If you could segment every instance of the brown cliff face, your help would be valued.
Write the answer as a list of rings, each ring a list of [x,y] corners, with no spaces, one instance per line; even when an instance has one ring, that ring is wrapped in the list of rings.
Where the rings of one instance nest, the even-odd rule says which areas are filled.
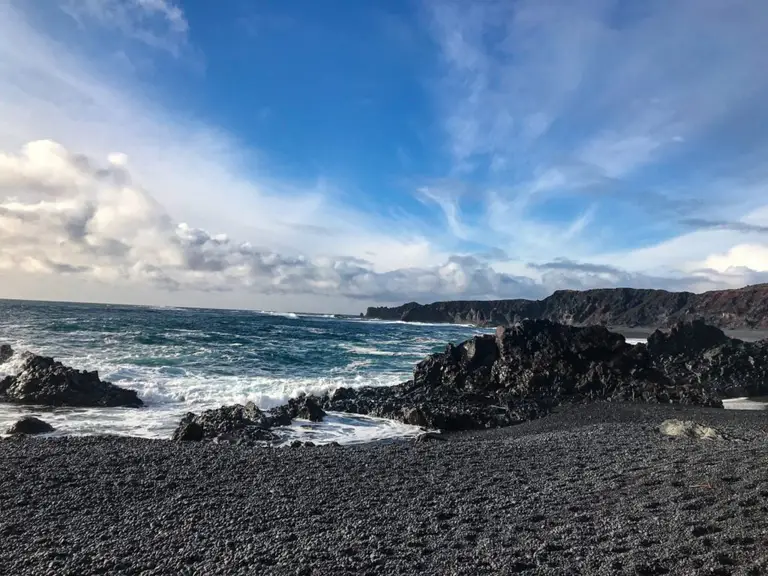
[[[700,319],[711,325],[724,329],[768,329],[768,283],[738,289],[707,292],[700,294],[659,290],[623,288],[580,291],[565,290],[557,291],[543,300],[454,301],[420,305],[414,302],[397,307],[368,308],[366,318],[417,322],[469,323],[484,326],[510,325],[525,319],[545,319],[560,323],[578,325],[603,325],[637,327],[669,327],[680,321]]]

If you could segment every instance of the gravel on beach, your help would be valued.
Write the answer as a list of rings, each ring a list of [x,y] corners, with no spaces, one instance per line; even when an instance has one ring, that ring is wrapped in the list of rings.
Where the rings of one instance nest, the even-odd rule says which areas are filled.
[[[603,403],[563,408],[545,418],[506,429],[450,435],[446,441],[280,449],[111,437],[0,439],[0,574],[17,576],[114,574],[169,575],[201,574],[350,575],[367,574],[470,575],[495,574],[768,575],[768,413]],[[656,427],[670,417],[716,427],[726,440],[699,440],[661,436]]]

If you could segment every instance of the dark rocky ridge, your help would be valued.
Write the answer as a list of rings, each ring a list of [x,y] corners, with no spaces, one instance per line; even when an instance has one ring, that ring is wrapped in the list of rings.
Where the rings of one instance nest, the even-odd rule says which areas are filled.
[[[520,299],[489,301],[449,301],[423,305],[413,302],[397,307],[370,307],[366,313],[366,318],[415,322],[475,324],[481,326],[511,325],[524,319],[544,319],[566,324],[667,328],[680,321],[702,319],[708,324],[725,329],[768,329],[768,283],[732,290],[713,291],[700,294],[659,290],[623,288],[579,291],[563,290],[554,292],[551,296],[539,301]]]
[[[31,405],[84,407],[139,407],[144,405],[134,390],[126,389],[100,379],[97,372],[80,371],[64,365],[52,358],[26,353],[19,373],[14,376],[8,376],[0,381],[0,402]]]
[[[365,414],[398,420],[415,425],[446,430],[464,430],[508,426],[545,415],[562,403],[582,403],[600,400],[682,404],[722,407],[722,398],[768,395],[768,342],[749,343],[727,337],[721,330],[698,321],[678,324],[668,332],[656,331],[648,340],[648,344],[628,345],[621,335],[613,333],[601,326],[577,327],[553,323],[545,320],[526,320],[512,327],[497,329],[496,335],[479,336],[456,346],[450,344],[445,352],[431,355],[415,367],[413,380],[394,387],[382,388],[339,389],[319,400],[325,410]]]
[[[768,574],[767,503],[768,419],[765,414],[655,405],[596,404],[562,409],[546,418],[507,429],[451,435],[446,442],[276,449],[108,437],[0,440],[0,576],[161,575],[386,575],[455,576],[706,575],[756,576]],[[721,429],[733,442],[669,439],[654,429],[667,418],[690,420]]]

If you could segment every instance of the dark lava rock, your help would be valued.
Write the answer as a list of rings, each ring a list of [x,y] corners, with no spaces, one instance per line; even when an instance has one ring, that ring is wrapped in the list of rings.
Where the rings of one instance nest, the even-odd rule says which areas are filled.
[[[8,434],[15,435],[29,435],[49,433],[54,431],[54,428],[46,422],[35,417],[28,416],[22,418],[13,424],[8,430]]]
[[[580,403],[599,400],[682,404],[722,407],[722,398],[744,395],[768,395],[768,342],[748,343],[729,338],[723,332],[700,321],[679,323],[668,332],[657,331],[649,339],[648,345],[628,345],[623,337],[601,326],[578,327],[541,320],[527,320],[510,327],[499,328],[495,335],[481,335],[458,345],[449,345],[444,352],[431,355],[415,367],[413,380],[393,387],[381,388],[340,389],[317,400],[327,410],[364,414],[398,420],[426,428],[450,430],[481,429],[512,425],[544,415],[562,403]]]
[[[2,344],[0,347],[0,365],[6,362],[13,356],[14,352],[11,346],[7,344]]]
[[[56,361],[52,358],[27,353],[20,372],[16,375],[7,377],[0,381],[0,401],[20,404],[85,407],[139,407],[143,405],[136,392],[101,380],[96,372],[79,371]]]
[[[307,396],[303,394],[295,398],[290,399],[286,405],[287,411],[291,419],[303,419],[315,422],[321,422],[326,415],[317,398],[312,396]]]
[[[689,323],[682,323],[675,325],[668,333],[658,330],[649,337],[647,345],[650,353],[655,357],[673,357],[682,355],[691,356],[728,343],[732,340],[719,329],[706,324],[699,319]]]
[[[428,426],[428,421],[426,417],[422,411],[418,408],[408,408],[403,410],[402,421],[407,424],[415,426],[424,427]]]
[[[768,394],[768,341],[747,342],[727,337],[723,332],[700,321],[680,323],[667,332],[657,331],[648,338],[647,350],[655,368],[683,387],[696,387],[712,389],[720,398],[748,396],[760,396]]]
[[[203,440],[205,435],[203,427],[198,423],[194,421],[194,414],[188,413],[178,426],[173,435],[172,439],[178,441],[199,441]]]
[[[275,441],[278,437],[269,430],[274,427],[289,425],[291,421],[286,411],[282,407],[274,411],[262,411],[253,402],[249,402],[245,405],[234,405],[206,411],[198,415],[191,413],[186,414],[179,424],[173,435],[173,440],[182,441],[196,441],[207,440],[253,442]]]

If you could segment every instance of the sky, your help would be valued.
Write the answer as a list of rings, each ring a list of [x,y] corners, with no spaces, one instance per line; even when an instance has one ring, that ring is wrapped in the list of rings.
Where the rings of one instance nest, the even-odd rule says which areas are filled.
[[[358,313],[373,305],[453,299],[542,298],[556,290],[623,286],[700,292],[768,281],[768,78],[763,59],[768,50],[768,4],[752,0],[486,0],[391,0],[376,2],[349,0],[0,0],[0,297],[161,305]]]

